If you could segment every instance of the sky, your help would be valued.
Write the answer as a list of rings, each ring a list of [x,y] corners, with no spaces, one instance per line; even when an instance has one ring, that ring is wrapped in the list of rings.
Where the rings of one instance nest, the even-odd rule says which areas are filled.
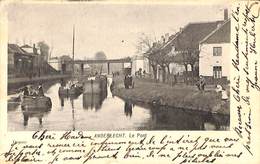
[[[137,54],[136,45],[139,37],[143,34],[158,39],[163,35],[167,33],[172,34],[176,32],[181,28],[191,22],[203,22],[208,21],[223,20],[223,9],[229,6],[221,4],[211,5],[187,5],[165,4],[104,4],[100,3],[60,4],[27,4],[17,3],[15,4],[10,4],[8,8],[8,42],[23,45],[23,43],[30,44],[36,43],[40,41],[45,41],[52,49],[52,57],[57,56],[68,55],[72,56],[72,37],[73,25],[75,25],[75,59],[84,59],[93,57],[96,52],[103,51],[109,59],[119,58],[136,55]]]

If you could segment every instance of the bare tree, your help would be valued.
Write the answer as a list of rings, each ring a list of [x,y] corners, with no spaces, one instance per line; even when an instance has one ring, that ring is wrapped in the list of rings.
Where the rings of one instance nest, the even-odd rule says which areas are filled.
[[[158,62],[157,58],[158,58],[157,52],[158,54],[157,47],[157,43],[156,39],[153,39],[147,35],[143,33],[138,39],[136,47],[138,53],[142,53],[149,61],[149,65],[151,66],[153,71],[153,75],[154,79],[157,79],[157,68]]]
[[[173,62],[180,63],[178,64],[184,65],[185,69],[185,72],[184,81],[187,82],[188,70],[188,65],[192,66],[191,67],[191,77],[194,82],[194,76],[196,61],[197,63],[199,59],[199,55],[200,51],[199,48],[193,43],[197,41],[195,41],[194,36],[193,37],[192,35],[186,38],[185,37],[185,42],[179,43],[181,41],[177,40],[177,44],[182,44],[183,48],[182,49],[184,50],[180,51],[177,51],[177,52],[173,58]]]
[[[100,52],[96,52],[94,58],[96,60],[106,60],[107,58],[106,54],[102,51],[98,51]]]
[[[39,48],[40,52],[40,56],[38,58],[38,73],[39,77],[42,73],[47,73],[47,67],[48,63],[47,65],[49,54],[49,50],[50,48],[48,44],[45,41],[41,41],[37,43],[37,45]]]
[[[37,43],[38,47],[39,47],[41,56],[42,56],[44,61],[48,61],[49,54],[49,50],[50,48],[48,44],[43,41],[41,41]]]

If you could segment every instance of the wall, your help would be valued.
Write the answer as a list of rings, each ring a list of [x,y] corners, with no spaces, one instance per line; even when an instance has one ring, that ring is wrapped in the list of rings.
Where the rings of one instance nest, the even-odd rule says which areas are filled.
[[[14,54],[12,53],[8,53],[8,69],[14,69]]]
[[[150,73],[151,68],[150,70],[149,65],[149,61],[148,59],[141,56],[135,56],[132,61],[132,75],[135,75],[135,72],[139,70],[139,68],[141,68],[143,72],[144,69],[146,73]]]
[[[230,74],[230,63],[231,59],[230,50],[230,43],[221,43],[219,44],[204,44],[200,45],[199,65],[199,74],[205,76],[209,76],[213,77],[213,66],[222,66],[222,77],[227,77],[228,81],[229,80]],[[222,47],[222,55],[220,56],[213,56],[213,47]]]
[[[121,63],[110,63],[110,74],[112,74],[112,72],[119,72],[123,70],[123,64]],[[106,68],[107,70],[107,65]]]

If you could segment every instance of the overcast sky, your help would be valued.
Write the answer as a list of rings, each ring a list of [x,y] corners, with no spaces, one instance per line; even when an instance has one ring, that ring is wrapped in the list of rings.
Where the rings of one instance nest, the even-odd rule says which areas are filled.
[[[187,6],[176,5],[140,4],[136,5],[132,4],[95,4],[15,4],[10,5],[8,10],[9,30],[9,43],[16,43],[23,44],[24,41],[28,44],[40,41],[44,41],[54,48],[51,56],[72,55],[72,35],[73,23],[76,27],[75,54],[75,58],[80,59],[87,57],[93,57],[97,51],[104,51],[108,58],[118,58],[135,55],[136,53],[136,45],[137,39],[142,33],[159,38],[166,33],[172,34],[190,22],[196,22],[223,20],[223,9],[229,7],[224,5],[191,5]]]

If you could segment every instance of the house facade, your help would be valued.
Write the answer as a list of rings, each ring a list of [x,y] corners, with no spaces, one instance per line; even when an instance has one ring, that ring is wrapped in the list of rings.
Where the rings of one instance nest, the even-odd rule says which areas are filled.
[[[223,83],[228,81],[230,77],[230,63],[231,59],[230,50],[231,45],[230,32],[231,25],[230,24],[230,19],[216,29],[206,37],[200,42],[199,66],[199,75],[201,75],[205,77],[209,84],[210,83]]]
[[[218,20],[220,21],[204,22],[193,22],[188,24],[182,28],[180,28],[180,31],[170,36],[161,47],[159,51],[163,53],[161,54],[166,54],[171,62],[169,65],[168,74],[173,75],[182,75],[187,81],[191,80],[191,81],[199,75],[199,59],[200,45],[200,41],[202,40],[218,27],[224,23],[224,20]],[[157,76],[160,77],[160,75]]]
[[[142,55],[136,55],[132,57],[132,67],[131,74],[134,75],[135,75],[135,73],[141,69],[142,70],[142,74],[144,70],[147,73],[145,74],[150,74],[151,69],[149,64],[149,60],[145,57]]]
[[[73,59],[68,55],[64,55],[60,57],[59,56],[58,63],[58,70],[62,71],[60,72],[63,73],[72,73],[73,71],[73,65],[72,63]],[[74,68],[75,70],[75,67]]]
[[[16,44],[8,44],[8,77],[18,77],[31,76],[33,75],[33,71],[35,66],[34,61],[36,57],[34,54],[30,54],[25,51]]]

